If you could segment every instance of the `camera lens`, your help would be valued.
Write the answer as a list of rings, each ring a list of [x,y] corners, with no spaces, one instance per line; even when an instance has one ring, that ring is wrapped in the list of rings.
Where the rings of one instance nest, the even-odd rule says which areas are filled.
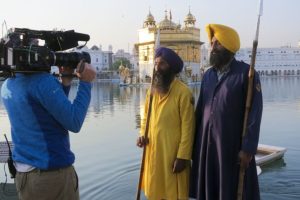
[[[88,63],[92,62],[91,61],[89,53],[85,52],[69,52],[67,53],[57,52],[55,53],[56,59],[55,65],[58,66],[66,66],[74,68],[76,68],[78,63],[82,60],[83,60]]]

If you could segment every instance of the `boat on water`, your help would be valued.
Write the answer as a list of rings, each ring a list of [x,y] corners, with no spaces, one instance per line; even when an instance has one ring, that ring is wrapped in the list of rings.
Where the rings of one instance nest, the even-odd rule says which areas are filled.
[[[284,154],[287,150],[287,148],[275,146],[267,145],[263,144],[259,144],[258,147],[257,152],[255,156],[256,164],[261,167],[272,163],[277,160],[281,159],[284,155]]]
[[[260,175],[262,173],[262,169],[258,166],[256,166],[257,170],[257,175]]]

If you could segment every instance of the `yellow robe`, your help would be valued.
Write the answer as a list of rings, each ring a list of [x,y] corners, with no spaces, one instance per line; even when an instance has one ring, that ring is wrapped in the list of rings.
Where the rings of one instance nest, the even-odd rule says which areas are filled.
[[[175,174],[172,172],[173,164],[176,158],[191,160],[195,119],[194,112],[194,101],[193,96],[189,88],[177,79],[176,79],[171,83],[169,92],[161,98],[157,93],[153,95],[152,110],[150,120],[148,137],[149,141],[146,152],[145,165],[142,183],[142,188],[146,196],[150,200],[156,200],[165,199],[169,200],[188,199],[189,185],[189,177],[190,167],[186,167],[181,173]],[[140,135],[144,135],[149,102],[149,92],[146,99],[144,116],[142,120]]]

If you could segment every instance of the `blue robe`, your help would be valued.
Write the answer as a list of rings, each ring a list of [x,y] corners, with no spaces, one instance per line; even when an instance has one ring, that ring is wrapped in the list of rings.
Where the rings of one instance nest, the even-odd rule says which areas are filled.
[[[262,97],[260,81],[257,73],[255,73],[253,87],[253,97],[247,125],[247,131],[242,144],[240,144],[243,125],[247,89],[248,85],[248,77],[249,65],[245,63],[237,61],[234,58],[229,67],[229,71],[218,82],[217,72],[214,68],[210,68],[203,77],[200,94],[197,105],[196,112],[196,129],[192,159],[193,163],[191,173],[190,196],[199,200],[235,200],[237,197],[237,191],[239,167],[238,153],[241,149],[246,152],[252,154],[253,158],[245,173],[244,196],[244,200],[260,200],[258,180],[254,155],[256,153],[259,137],[260,125],[262,113]]]

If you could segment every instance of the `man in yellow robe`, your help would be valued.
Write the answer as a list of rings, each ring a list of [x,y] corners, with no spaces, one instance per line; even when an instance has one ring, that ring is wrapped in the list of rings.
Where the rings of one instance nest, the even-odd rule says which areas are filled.
[[[144,116],[141,125],[140,136],[137,140],[137,146],[142,147],[147,146],[144,171],[142,179],[142,188],[146,197],[150,200],[169,200],[188,199],[190,163],[194,132],[194,98],[189,88],[183,83],[175,77],[183,69],[183,62],[179,56],[172,50],[168,48],[162,47],[156,50],[155,59],[155,70],[152,91],[153,98],[152,105],[151,115],[149,123],[149,131],[147,140],[144,136],[146,120],[148,111],[150,91],[149,90],[146,99]]]

